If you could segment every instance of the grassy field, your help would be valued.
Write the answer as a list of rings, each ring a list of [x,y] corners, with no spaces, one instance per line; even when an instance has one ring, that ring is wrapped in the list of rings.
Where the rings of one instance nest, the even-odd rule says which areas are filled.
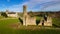
[[[45,29],[41,30],[43,29],[39,30],[32,30],[34,31],[28,30],[22,30],[18,29],[18,30],[11,29],[3,28],[5,29],[0,29],[0,34],[60,34],[60,30],[53,30],[49,29],[51,30],[47,29]]]
[[[53,26],[59,27],[60,29],[60,18],[53,18]]]
[[[11,29],[9,25],[12,24],[20,22],[18,19],[4,19],[6,20],[2,19],[4,20],[0,20],[0,34],[60,34],[60,29],[45,29],[43,26],[43,28],[39,26],[31,26],[33,27],[26,26],[28,27],[24,26],[20,26],[20,28],[19,29],[15,29],[12,27]],[[60,24],[60,20],[55,18],[54,20],[53,18],[53,23],[57,25],[59,25]],[[41,18],[37,17],[38,20]],[[40,27],[40,29],[37,28]]]
[[[32,30],[20,29],[13,29],[7,28],[3,28],[1,29],[0,27],[0,34],[60,34],[60,28],[59,30],[53,29],[42,29],[36,30]]]
[[[5,18],[2,16],[0,16],[0,19]]]

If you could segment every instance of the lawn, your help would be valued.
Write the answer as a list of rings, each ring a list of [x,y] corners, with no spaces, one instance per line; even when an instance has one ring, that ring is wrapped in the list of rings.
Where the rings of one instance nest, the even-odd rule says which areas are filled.
[[[60,30],[56,30],[50,29],[46,29],[34,30],[27,30],[15,29],[16,30],[12,29],[4,28],[2,29],[0,29],[0,34],[60,34]]]
[[[19,29],[13,29],[13,28],[6,27],[10,24],[18,23],[19,21],[18,19],[6,19],[6,20],[0,20],[0,34],[60,34],[60,29],[45,29],[45,28],[41,28],[39,29],[37,27],[39,27],[39,26],[33,26],[33,27],[29,27],[29,26],[26,27],[26,26],[20,26],[20,28]],[[57,19],[52,20],[54,21],[54,24],[59,24],[59,22],[57,22],[58,21]],[[37,28],[36,30],[32,30],[32,29]],[[37,17],[37,20],[39,17]],[[20,28],[22,28],[21,30]],[[25,28],[27,28],[26,30]],[[57,20],[57,21],[56,20]],[[56,22],[57,22],[57,23]]]
[[[18,23],[20,21],[17,19],[2,19],[4,20],[0,20],[0,27],[5,27],[9,25],[9,24]]]
[[[53,26],[59,27],[60,29],[60,18],[53,18]]]
[[[2,16],[0,16],[0,19],[5,18]]]

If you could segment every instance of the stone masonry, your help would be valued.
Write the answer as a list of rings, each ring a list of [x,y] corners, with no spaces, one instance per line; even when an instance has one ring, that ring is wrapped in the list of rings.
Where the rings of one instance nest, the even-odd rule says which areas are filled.
[[[27,6],[25,4],[23,7],[23,25],[27,26],[28,25],[36,25],[36,18],[34,17],[29,16],[27,13]]]
[[[41,19],[39,24],[37,25],[44,26],[52,26],[52,18],[48,16],[47,19],[47,21],[42,18]]]
[[[27,10],[27,6],[25,4],[23,7],[23,25],[25,26],[32,25],[36,25],[36,17],[30,17],[32,16],[28,15]],[[47,16],[45,21],[44,17],[42,17],[39,24],[37,25],[42,26],[52,26],[52,18],[48,16],[48,18]]]

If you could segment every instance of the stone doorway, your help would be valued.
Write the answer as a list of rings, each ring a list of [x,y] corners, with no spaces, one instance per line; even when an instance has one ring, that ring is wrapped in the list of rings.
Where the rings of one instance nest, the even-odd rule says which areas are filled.
[[[42,20],[42,26],[44,26],[44,20]]]
[[[37,19],[36,17],[36,24],[37,26],[40,22],[40,19]]]

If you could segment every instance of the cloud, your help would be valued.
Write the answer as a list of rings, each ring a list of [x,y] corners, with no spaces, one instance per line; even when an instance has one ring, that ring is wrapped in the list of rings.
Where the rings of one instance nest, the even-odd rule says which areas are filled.
[[[60,11],[60,4],[55,4],[57,5],[50,6],[45,8],[44,10],[47,11]]]
[[[22,12],[23,11],[23,5],[27,5],[28,8],[28,11],[32,10],[32,11],[38,11],[42,9],[42,10],[49,10],[50,7],[52,11],[52,7],[55,7],[56,4],[56,7],[58,6],[57,4],[60,3],[60,0],[29,0],[29,1],[24,2],[22,4],[13,5],[8,8],[9,10],[11,10],[11,11],[18,11],[18,12]],[[43,9],[43,8],[46,8],[46,9]],[[56,9],[59,9],[59,8],[56,8]],[[52,6],[52,7],[49,6]],[[59,5],[60,6],[60,5]]]
[[[41,4],[47,2],[54,1],[52,0],[30,0],[27,5],[30,6],[34,7],[38,4]]]
[[[44,9],[43,10],[48,7],[58,5],[56,4],[60,4],[60,1],[50,1],[52,2],[48,2],[41,4],[42,8],[40,9]]]
[[[27,8],[31,10],[35,9],[36,10],[45,8],[49,6],[51,6],[57,3],[57,5],[59,1],[60,3],[60,0],[30,0],[25,4],[29,7]]]
[[[11,11],[12,11],[16,12],[21,11],[22,7],[21,5],[20,7],[20,3],[19,5],[13,5],[7,8]]]
[[[26,3],[22,3],[22,4],[13,5],[8,7],[9,10],[11,11],[18,12],[22,12],[23,10],[23,5],[27,4]]]
[[[10,2],[10,0],[7,0],[7,2]]]

